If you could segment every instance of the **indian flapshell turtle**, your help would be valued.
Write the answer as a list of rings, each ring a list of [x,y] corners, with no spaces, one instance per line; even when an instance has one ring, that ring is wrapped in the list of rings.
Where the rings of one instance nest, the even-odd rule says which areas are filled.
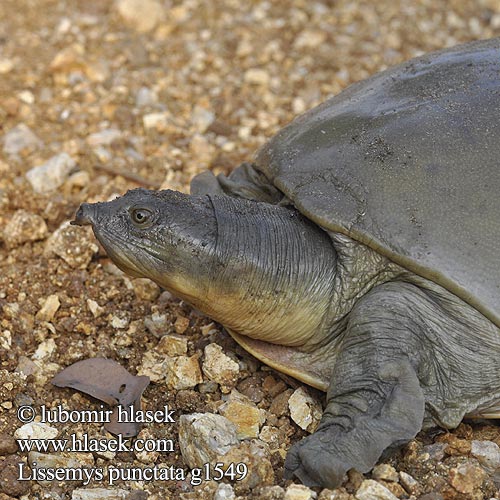
[[[92,225],[95,234],[117,265],[132,275],[149,277],[224,325],[237,341],[263,361],[327,392],[326,410],[317,431],[291,448],[285,463],[286,473],[310,485],[337,486],[351,467],[366,473],[383,453],[413,438],[422,428],[437,424],[448,429],[457,426],[465,415],[500,416],[500,43],[498,39],[467,44],[414,59],[356,84],[288,125],[260,150],[253,163],[240,166],[228,177],[202,173],[192,181],[191,196],[171,191],[134,190],[111,202],[81,205],[75,223]]]

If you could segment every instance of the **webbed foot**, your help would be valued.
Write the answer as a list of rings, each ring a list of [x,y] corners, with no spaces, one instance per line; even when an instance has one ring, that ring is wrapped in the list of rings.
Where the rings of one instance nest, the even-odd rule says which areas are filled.
[[[348,416],[341,410],[346,406],[359,406],[360,394],[354,391],[347,397],[330,399],[318,431],[291,447],[285,462],[285,478],[289,479],[295,476],[308,486],[337,487],[341,484],[347,471],[353,468],[363,473],[370,471],[385,450],[398,446],[412,439],[421,429],[424,413],[424,397],[415,372],[407,359],[385,364],[379,371],[379,382],[386,385],[386,398],[376,403],[377,397],[367,402],[367,411]],[[377,391],[365,391],[373,397]],[[338,422],[349,422],[348,428]]]

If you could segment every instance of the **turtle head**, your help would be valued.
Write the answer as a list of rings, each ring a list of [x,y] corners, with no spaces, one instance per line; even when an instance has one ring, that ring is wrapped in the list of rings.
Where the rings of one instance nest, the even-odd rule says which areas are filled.
[[[216,224],[210,200],[205,196],[192,196],[169,190],[156,192],[142,189],[129,190],[124,196],[108,202],[81,205],[72,224],[80,225],[91,225],[96,237],[117,266],[130,275],[150,278],[162,286],[185,298],[190,298],[193,293],[197,295],[203,292],[204,275],[207,274],[207,261],[213,248],[216,237]],[[193,276],[197,278],[197,283],[193,283]]]

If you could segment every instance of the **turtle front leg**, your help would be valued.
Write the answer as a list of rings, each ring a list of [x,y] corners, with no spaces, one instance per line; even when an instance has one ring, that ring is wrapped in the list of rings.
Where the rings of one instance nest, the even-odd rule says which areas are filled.
[[[406,316],[401,311],[387,310],[387,304],[377,300],[384,295],[382,285],[378,291],[373,291],[362,299],[350,314],[337,357],[327,397],[327,407],[317,431],[291,448],[285,462],[285,478],[291,478],[295,476],[308,486],[337,487],[342,483],[345,473],[352,468],[364,473],[370,470],[385,451],[411,440],[422,429],[425,407],[424,395],[415,368],[419,356],[415,355],[410,359],[408,352],[418,353],[409,325],[412,315],[410,310]]]

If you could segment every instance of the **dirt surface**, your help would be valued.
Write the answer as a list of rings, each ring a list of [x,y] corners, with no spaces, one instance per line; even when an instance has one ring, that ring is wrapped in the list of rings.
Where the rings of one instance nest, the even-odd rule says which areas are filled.
[[[206,169],[226,173],[241,162],[251,159],[256,149],[288,121],[352,83],[396,63],[428,51],[500,34],[500,3],[496,1],[359,1],[225,1],[177,0],[120,1],[1,0],[0,5],[0,229],[0,499],[14,498],[283,498],[392,498],[387,496],[362,497],[359,489],[365,477],[352,472],[343,487],[335,492],[295,488],[283,478],[283,460],[289,446],[307,434],[291,418],[288,400],[300,384],[285,378],[245,354],[215,323],[150,283],[126,277],[113,266],[87,230],[66,226],[81,202],[106,200],[133,187],[187,189],[191,176]],[[18,481],[18,462],[26,463],[28,454],[17,451],[12,437],[21,424],[16,415],[21,406],[57,408],[58,404],[73,410],[100,409],[98,401],[74,391],[51,386],[50,377],[76,361],[92,357],[112,358],[132,373],[152,373],[155,362],[170,354],[165,335],[182,346],[174,355],[203,378],[189,387],[159,374],[143,395],[143,408],[160,411],[167,404],[176,414],[176,423],[146,425],[143,436],[171,439],[176,448],[169,453],[101,452],[60,455],[63,463],[104,469],[167,466],[188,470],[178,445],[178,417],[192,412],[219,413],[232,388],[247,397],[246,408],[259,408],[258,438],[267,445],[260,468],[248,457],[249,466],[255,468],[256,483],[224,480],[231,488],[211,480],[193,487],[188,479],[95,481]],[[372,476],[398,498],[457,499],[498,498],[494,471],[473,447],[473,440],[500,444],[500,429],[490,421],[463,425],[451,433],[423,433],[385,463],[396,469],[381,469]],[[237,368],[224,392],[206,367],[207,344],[221,345],[222,352]],[[49,424],[62,437],[85,434],[110,438],[99,423],[58,423]],[[60,154],[59,161],[65,165],[55,181],[43,174],[36,184],[27,172]],[[77,490],[99,487],[106,490],[87,497]],[[307,389],[314,401],[323,403],[321,393]]]

